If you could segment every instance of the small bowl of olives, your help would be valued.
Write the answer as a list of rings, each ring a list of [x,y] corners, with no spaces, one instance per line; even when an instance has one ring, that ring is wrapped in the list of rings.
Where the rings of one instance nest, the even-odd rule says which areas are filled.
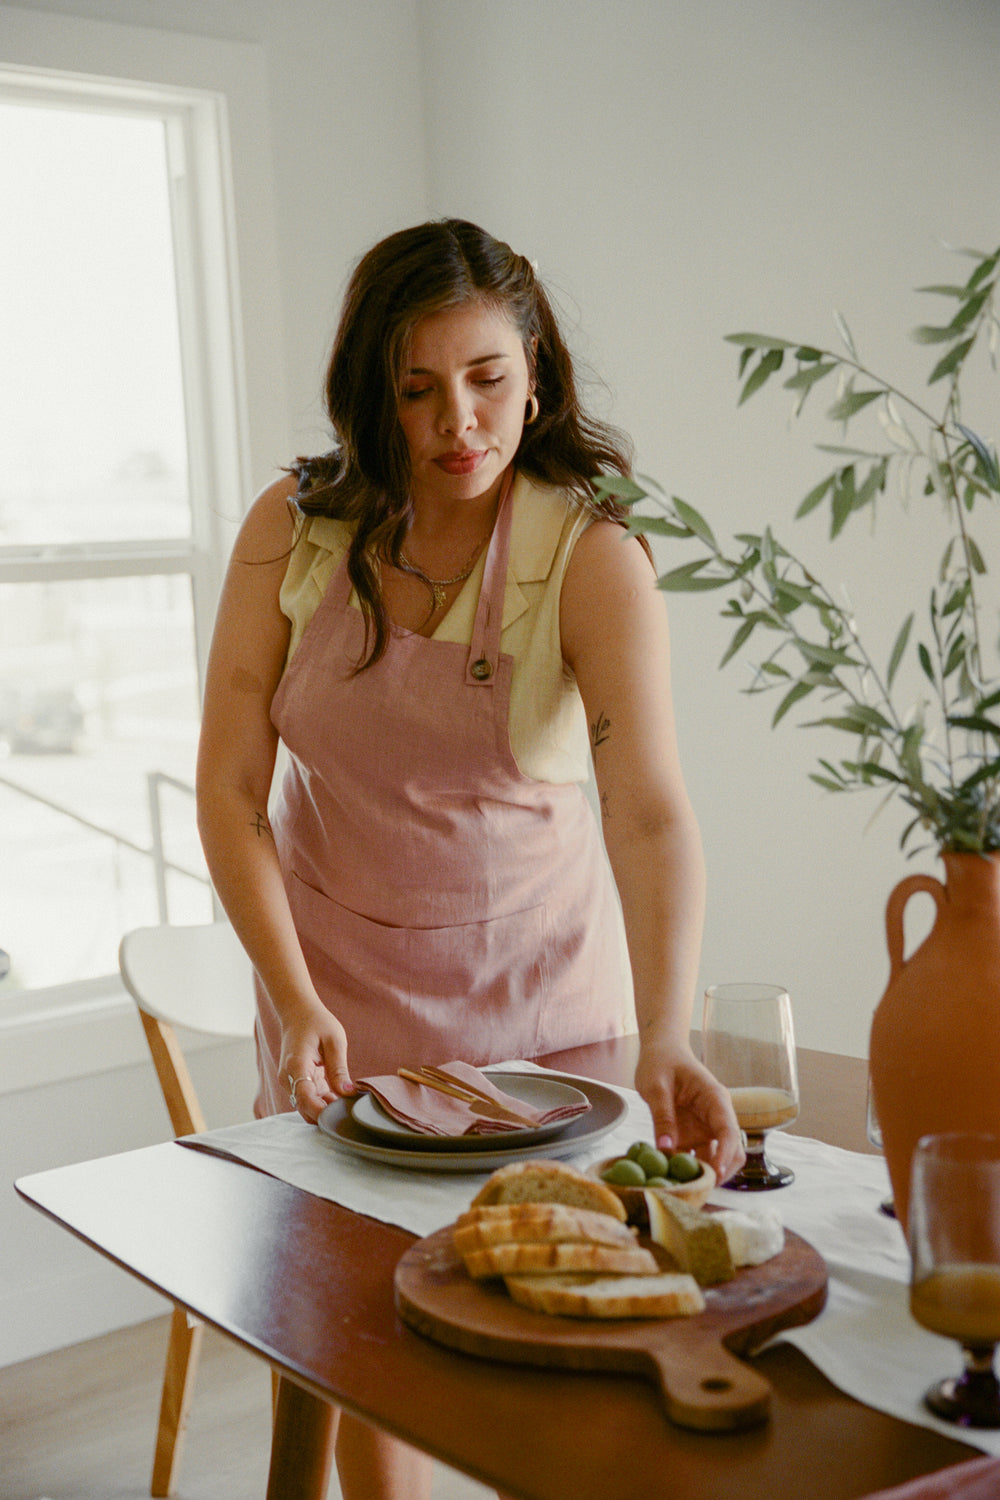
[[[648,1141],[634,1141],[624,1155],[607,1158],[588,1169],[588,1174],[610,1187],[621,1199],[631,1222],[641,1225],[648,1219],[644,1192],[652,1190],[664,1195],[680,1197],[697,1207],[703,1206],[716,1183],[716,1175],[711,1166],[687,1152],[665,1153]]]

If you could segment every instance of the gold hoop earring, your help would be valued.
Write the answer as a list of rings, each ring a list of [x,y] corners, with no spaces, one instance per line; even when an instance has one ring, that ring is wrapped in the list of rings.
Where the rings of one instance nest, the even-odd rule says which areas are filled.
[[[531,425],[537,418],[539,414],[539,404],[538,399],[534,391],[530,391],[528,395],[527,402],[528,410],[524,419],[524,425]]]

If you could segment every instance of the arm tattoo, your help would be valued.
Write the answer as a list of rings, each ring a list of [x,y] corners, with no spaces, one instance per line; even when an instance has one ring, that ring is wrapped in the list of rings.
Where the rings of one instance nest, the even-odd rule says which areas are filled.
[[[592,751],[594,751],[610,737],[611,722],[601,710],[590,728],[590,732]]]
[[[251,825],[255,830],[259,838],[264,836],[273,837],[267,817],[258,810],[251,819]]]
[[[606,791],[600,795],[600,805],[602,820],[607,822],[611,817],[610,800],[609,793]]]

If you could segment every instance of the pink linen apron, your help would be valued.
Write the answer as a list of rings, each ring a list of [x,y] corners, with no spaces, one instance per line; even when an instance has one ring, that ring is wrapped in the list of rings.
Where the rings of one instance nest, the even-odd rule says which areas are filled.
[[[342,562],[309,623],[276,692],[270,714],[290,757],[272,824],[293,919],[316,990],[347,1031],[349,1069],[355,1077],[457,1058],[477,1065],[512,1057],[530,1057],[622,1033],[625,1012],[619,918],[612,883],[592,810],[579,784],[551,785],[522,776],[509,747],[508,718],[512,658],[499,650],[513,508],[507,483],[489,547],[470,646],[393,628],[385,656],[356,676],[365,630]],[[288,1081],[277,1077],[281,1028],[268,996],[258,982],[259,1115],[289,1110]]]

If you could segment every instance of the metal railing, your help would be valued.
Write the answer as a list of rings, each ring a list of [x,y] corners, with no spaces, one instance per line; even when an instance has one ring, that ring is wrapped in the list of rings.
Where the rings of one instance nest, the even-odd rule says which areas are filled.
[[[165,847],[161,793],[164,787],[168,786],[194,799],[195,791],[193,786],[166,773],[154,771],[147,773],[147,788],[152,842],[148,845],[140,844],[117,831],[94,821],[55,800],[4,775],[0,775],[0,785],[113,842],[117,849],[126,849],[152,860],[159,923],[164,924],[170,921],[166,874],[173,872],[194,880],[211,890],[214,914],[218,917],[221,910],[210,880],[204,873],[168,858]]]

